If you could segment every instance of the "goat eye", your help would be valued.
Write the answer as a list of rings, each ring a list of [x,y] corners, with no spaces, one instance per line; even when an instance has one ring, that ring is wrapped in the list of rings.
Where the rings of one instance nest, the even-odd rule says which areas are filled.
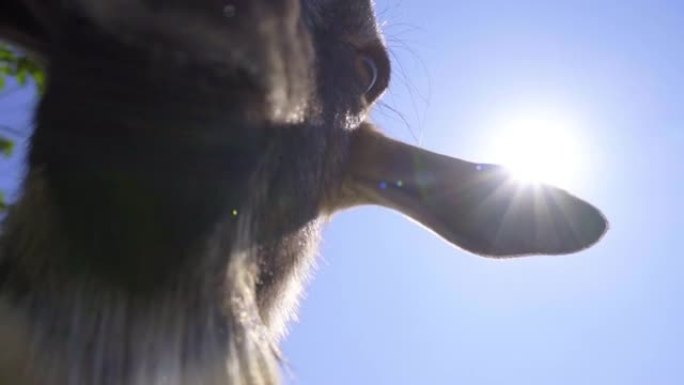
[[[364,95],[370,93],[374,88],[378,82],[379,72],[378,66],[374,59],[368,56],[364,55],[360,55],[358,61],[358,65],[361,76],[366,87],[364,91]]]
[[[363,87],[363,96],[368,104],[373,103],[382,93],[388,85],[390,72],[390,64],[385,50],[383,46],[377,45],[359,51],[356,58],[356,70],[359,80]]]

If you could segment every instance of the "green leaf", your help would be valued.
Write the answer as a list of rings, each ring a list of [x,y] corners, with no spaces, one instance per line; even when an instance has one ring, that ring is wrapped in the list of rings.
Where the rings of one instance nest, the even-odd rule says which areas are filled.
[[[0,193],[0,211],[5,211],[8,207],[8,206],[5,199],[4,195],[1,191]]]
[[[41,70],[37,70],[34,72],[32,72],[32,76],[35,82],[38,89],[39,93],[44,93],[45,88],[46,84],[45,77],[45,73]]]
[[[20,68],[16,76],[17,82],[18,82],[20,86],[25,86],[27,82],[28,77],[28,73],[24,68]]]
[[[14,148],[14,142],[4,138],[0,138],[0,154],[1,154],[7,157],[11,156],[13,152]]]
[[[42,93],[45,88],[46,78],[45,73],[38,63],[25,56],[18,55],[10,46],[0,43],[0,90],[6,86],[6,79],[8,76],[15,77],[17,82],[21,86],[26,86],[32,78],[35,83],[38,91]]]
[[[12,50],[8,46],[4,44],[0,44],[0,61],[8,61],[6,62],[14,61],[16,60],[16,56]]]

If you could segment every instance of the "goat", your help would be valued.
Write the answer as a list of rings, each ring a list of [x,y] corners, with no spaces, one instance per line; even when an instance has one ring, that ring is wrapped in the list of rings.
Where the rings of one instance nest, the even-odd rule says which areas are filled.
[[[313,256],[323,221],[337,211],[356,205],[377,204],[402,212],[459,247],[479,255],[501,257],[529,254],[560,254],[578,251],[595,243],[608,228],[599,210],[562,190],[548,186],[527,187],[514,184],[502,167],[472,163],[434,153],[384,137],[368,120],[369,109],[389,85],[390,62],[375,19],[372,0],[5,0],[0,6],[0,37],[18,46],[46,67],[48,83],[36,113],[22,195],[7,214],[0,243],[0,384],[276,384],[278,380],[278,344],[293,313]]]

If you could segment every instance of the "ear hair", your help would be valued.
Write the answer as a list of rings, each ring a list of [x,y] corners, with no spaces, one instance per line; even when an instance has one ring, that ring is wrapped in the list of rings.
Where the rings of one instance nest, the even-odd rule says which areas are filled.
[[[492,165],[476,164],[426,151],[385,137],[367,123],[352,133],[350,158],[340,198],[332,205],[337,209],[363,204],[377,204],[397,210],[419,222],[451,243],[471,252],[486,256],[511,256],[531,254],[562,254],[576,252],[592,245],[602,237],[607,228],[607,221],[600,211],[589,204],[558,188],[542,185],[524,185],[516,183],[504,168]]]

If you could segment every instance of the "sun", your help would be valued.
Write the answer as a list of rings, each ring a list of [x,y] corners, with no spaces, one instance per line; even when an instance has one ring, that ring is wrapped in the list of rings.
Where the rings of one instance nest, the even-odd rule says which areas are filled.
[[[494,161],[508,168],[516,180],[522,183],[545,183],[564,187],[568,187],[574,184],[581,165],[580,149],[578,145],[577,131],[570,119],[557,114],[534,112],[530,112],[507,118],[498,124],[492,135],[491,156]]]

